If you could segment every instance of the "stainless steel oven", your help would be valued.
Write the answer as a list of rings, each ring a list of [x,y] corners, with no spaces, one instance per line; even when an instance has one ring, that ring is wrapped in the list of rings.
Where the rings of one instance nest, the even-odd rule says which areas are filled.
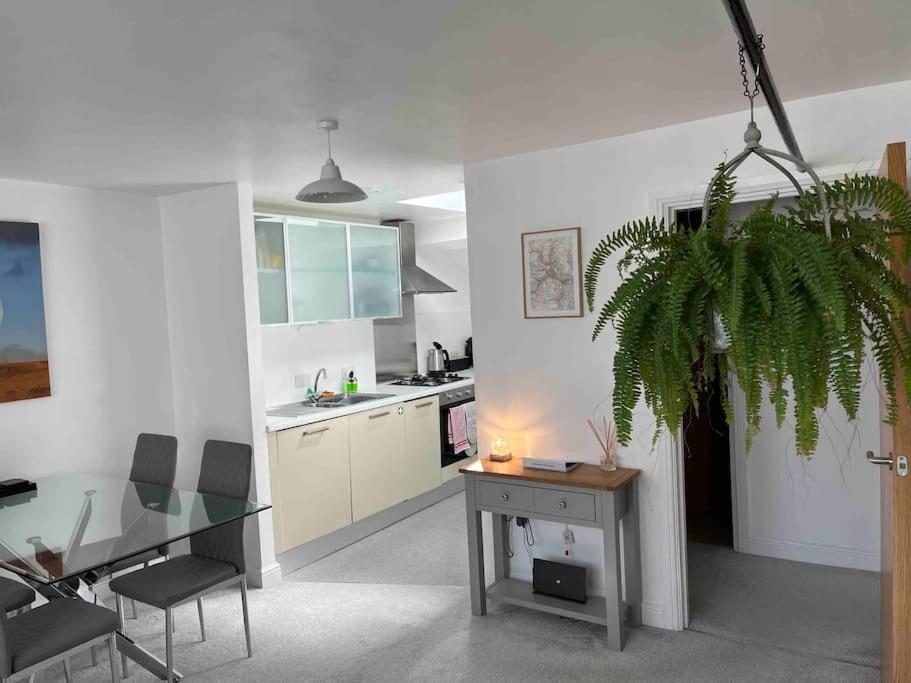
[[[449,415],[450,408],[474,401],[474,384],[467,387],[443,391],[440,395],[440,420],[441,442],[441,467],[445,467],[470,457],[467,452],[455,453],[452,445],[448,443]]]

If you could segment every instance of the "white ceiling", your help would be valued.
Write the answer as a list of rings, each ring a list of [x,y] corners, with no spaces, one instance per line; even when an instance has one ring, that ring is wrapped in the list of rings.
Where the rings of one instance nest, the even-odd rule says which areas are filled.
[[[735,40],[720,0],[193,0],[187,3],[170,0],[31,0],[1,4],[0,26],[0,176],[164,194],[189,187],[233,180],[251,180],[258,200],[287,204],[301,185],[315,178],[324,159],[324,136],[314,128],[318,117],[338,117],[342,126],[333,139],[333,152],[346,177],[369,190],[366,203],[337,207],[346,214],[417,217],[444,215],[435,210],[396,205],[395,200],[461,189],[462,160],[471,161],[620,134],[742,109]],[[750,0],[756,27],[765,34],[769,61],[783,97],[789,99],[911,78],[911,4],[906,0]]]

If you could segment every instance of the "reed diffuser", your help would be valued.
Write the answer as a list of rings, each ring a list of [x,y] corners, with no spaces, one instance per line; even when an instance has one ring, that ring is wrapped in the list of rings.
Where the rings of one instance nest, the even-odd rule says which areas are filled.
[[[600,460],[600,468],[605,471],[615,471],[617,468],[617,454],[618,446],[616,429],[612,421],[608,421],[607,418],[602,418],[601,432],[592,418],[588,418],[587,422],[602,449],[602,454]]]

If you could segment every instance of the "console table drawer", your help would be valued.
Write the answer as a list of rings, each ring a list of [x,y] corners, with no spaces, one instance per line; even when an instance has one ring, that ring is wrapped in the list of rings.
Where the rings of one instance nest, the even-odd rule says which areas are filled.
[[[596,520],[594,494],[577,493],[548,489],[536,489],[534,491],[534,511],[541,514],[592,521]]]
[[[529,487],[495,483],[482,480],[479,484],[479,500],[482,505],[509,509],[513,510],[531,512],[534,508],[533,500],[534,496],[533,489]]]

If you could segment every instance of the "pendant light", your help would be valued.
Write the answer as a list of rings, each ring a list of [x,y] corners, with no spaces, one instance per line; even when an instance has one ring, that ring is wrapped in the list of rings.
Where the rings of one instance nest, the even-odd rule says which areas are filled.
[[[313,181],[302,188],[295,197],[298,201],[317,203],[345,203],[361,201],[367,198],[366,193],[359,187],[353,183],[343,180],[341,174],[339,166],[334,163],[331,152],[331,131],[338,129],[339,125],[338,120],[329,119],[318,121],[317,126],[327,133],[328,158],[322,168],[319,180]]]

